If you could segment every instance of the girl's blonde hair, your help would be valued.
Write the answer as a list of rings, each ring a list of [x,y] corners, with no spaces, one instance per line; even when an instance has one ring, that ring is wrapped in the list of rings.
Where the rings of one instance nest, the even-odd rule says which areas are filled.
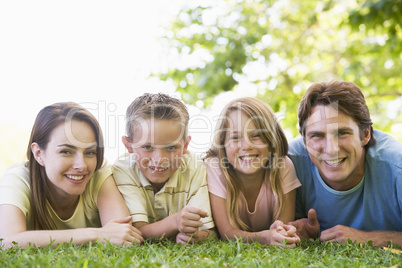
[[[207,153],[206,157],[218,157],[220,168],[226,180],[227,191],[226,206],[230,222],[234,227],[249,231],[249,227],[240,219],[239,210],[239,198],[241,190],[241,186],[235,174],[234,168],[229,162],[226,154],[225,145],[225,139],[227,130],[229,126],[229,114],[234,111],[240,111],[246,115],[260,132],[261,138],[271,154],[265,172],[269,172],[269,176],[265,176],[266,180],[266,185],[270,187],[274,196],[275,204],[279,207],[274,216],[274,221],[278,218],[283,208],[283,200],[284,196],[280,179],[280,167],[283,166],[283,162],[288,150],[288,145],[286,137],[272,109],[265,103],[257,99],[249,97],[234,99],[223,110],[216,126],[213,143],[210,149]]]

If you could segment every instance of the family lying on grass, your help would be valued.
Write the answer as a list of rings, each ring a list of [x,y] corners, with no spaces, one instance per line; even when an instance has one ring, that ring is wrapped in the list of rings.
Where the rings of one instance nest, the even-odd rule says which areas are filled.
[[[28,162],[14,164],[6,171],[0,181],[0,248],[8,248],[17,243],[19,247],[55,245],[65,242],[82,244],[97,240],[118,245],[142,244],[143,239],[167,237],[184,244],[197,242],[213,235],[226,239],[242,239],[248,242],[257,241],[262,244],[295,247],[302,238],[318,238],[322,241],[356,241],[360,243],[372,241],[375,246],[387,245],[388,240],[402,246],[402,144],[381,131],[373,130],[369,112],[360,88],[350,82],[313,83],[300,102],[298,113],[300,136],[288,144],[283,131],[271,108],[266,104],[254,98],[240,98],[230,102],[223,110],[217,125],[211,147],[202,159],[187,150],[191,138],[188,134],[189,116],[185,105],[179,100],[163,94],[145,94],[134,100],[126,112],[126,135],[121,139],[129,153],[119,159],[111,166],[104,162],[104,147],[103,136],[98,122],[90,112],[75,103],[57,103],[43,108],[38,114],[32,130],[27,152]]]

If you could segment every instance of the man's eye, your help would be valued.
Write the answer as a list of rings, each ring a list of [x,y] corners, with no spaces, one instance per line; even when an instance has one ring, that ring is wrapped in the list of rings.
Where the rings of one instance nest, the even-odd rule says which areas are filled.
[[[323,137],[323,134],[315,134],[311,135],[311,138],[319,138]]]

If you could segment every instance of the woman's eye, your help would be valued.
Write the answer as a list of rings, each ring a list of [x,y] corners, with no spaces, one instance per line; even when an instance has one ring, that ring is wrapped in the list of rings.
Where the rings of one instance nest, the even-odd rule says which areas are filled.
[[[68,150],[61,150],[60,153],[63,154],[72,154],[72,151]]]
[[[255,134],[251,136],[253,137],[251,138],[260,138],[260,134]]]
[[[170,150],[174,150],[178,147],[174,146],[168,146],[167,149]]]
[[[147,150],[151,150],[152,148],[152,146],[150,145],[146,145],[142,147]]]
[[[93,156],[91,155],[96,155],[97,152],[95,151],[90,151],[85,154],[89,155]]]

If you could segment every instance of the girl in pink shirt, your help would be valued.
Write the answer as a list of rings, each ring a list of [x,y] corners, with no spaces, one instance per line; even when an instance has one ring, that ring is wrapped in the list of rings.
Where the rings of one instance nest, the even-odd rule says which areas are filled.
[[[241,238],[248,242],[257,241],[262,244],[294,247],[300,240],[293,226],[284,224],[295,219],[295,189],[301,185],[298,179],[292,162],[287,156],[288,145],[284,133],[271,108],[263,102],[254,98],[239,98],[229,103],[223,110],[215,132],[215,139],[204,161],[206,165],[209,191],[212,211],[215,223],[222,238],[227,239],[234,239]]]

